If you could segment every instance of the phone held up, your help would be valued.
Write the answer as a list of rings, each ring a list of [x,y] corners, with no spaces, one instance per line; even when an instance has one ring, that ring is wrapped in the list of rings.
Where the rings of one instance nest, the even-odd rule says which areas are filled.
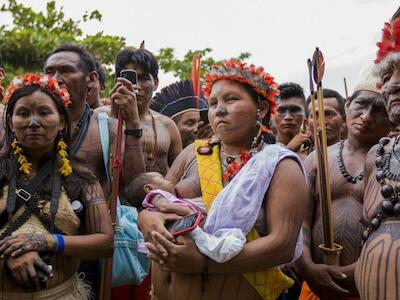
[[[120,77],[124,78],[130,81],[133,85],[137,85],[138,81],[138,76],[136,71],[135,70],[127,69],[123,69],[125,70],[121,70]]]
[[[183,218],[173,222],[166,224],[166,229],[175,237],[186,234],[186,233],[190,232],[198,226],[203,218],[204,218],[203,214],[201,212],[197,212],[193,214],[188,216],[183,217]]]

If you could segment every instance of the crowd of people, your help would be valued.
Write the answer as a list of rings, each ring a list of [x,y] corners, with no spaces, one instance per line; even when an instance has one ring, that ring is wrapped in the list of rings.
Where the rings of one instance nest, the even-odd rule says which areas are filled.
[[[109,204],[115,191],[109,175],[116,149],[122,148],[119,196],[121,202],[138,210],[137,222],[145,240],[137,245],[151,260],[149,275],[141,286],[114,287],[111,291],[111,299],[308,299],[400,299],[400,134],[400,10],[385,25],[375,62],[366,62],[355,89],[348,98],[327,87],[322,92],[322,106],[297,83],[290,82],[279,85],[263,68],[233,59],[222,60],[208,72],[200,95],[196,94],[192,80],[179,81],[157,91],[159,66],[153,54],[142,45],[138,50],[124,49],[117,55],[115,63],[115,83],[109,95],[104,96],[106,73],[101,63],[79,45],[61,45],[49,54],[43,65],[43,74],[26,74],[15,77],[7,87],[0,86],[1,113],[0,136],[0,299],[103,299],[102,262],[113,254],[114,225],[109,212]],[[329,181],[334,240],[341,250],[337,265],[328,263],[321,248],[324,243],[323,229],[326,222],[321,205],[322,191],[318,173],[323,171],[318,163],[320,148],[315,147],[315,132],[320,126],[317,118],[322,113],[325,117]],[[168,226],[195,214],[196,226],[185,228],[184,234],[173,234]],[[109,145],[105,156],[100,119],[105,116]],[[0,55],[0,82],[4,81],[6,72]],[[133,70],[137,78],[133,81],[121,74]],[[123,120],[122,145],[118,133],[119,120]]]

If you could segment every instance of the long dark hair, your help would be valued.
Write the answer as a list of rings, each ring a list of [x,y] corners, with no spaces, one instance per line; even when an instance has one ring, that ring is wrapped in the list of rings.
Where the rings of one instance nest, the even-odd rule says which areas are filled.
[[[50,97],[54,102],[58,112],[65,123],[65,127],[62,132],[63,139],[67,145],[70,145],[71,135],[71,120],[70,115],[62,100],[59,96],[52,93],[48,89],[33,85],[28,85],[20,88],[15,91],[10,98],[6,106],[3,119],[6,136],[6,140],[0,155],[0,178],[3,180],[0,183],[0,187],[3,187],[7,179],[17,175],[17,170],[15,167],[15,162],[12,156],[11,144],[14,138],[14,135],[10,127],[11,120],[17,101],[23,97],[28,96],[37,91],[44,93]],[[72,175],[63,178],[63,184],[68,195],[72,199],[78,199],[81,194],[81,185],[96,181],[97,179],[95,175],[85,163],[73,157],[70,159],[73,170]],[[45,183],[41,189],[41,190],[46,192],[51,191],[51,186],[50,181],[45,181]]]

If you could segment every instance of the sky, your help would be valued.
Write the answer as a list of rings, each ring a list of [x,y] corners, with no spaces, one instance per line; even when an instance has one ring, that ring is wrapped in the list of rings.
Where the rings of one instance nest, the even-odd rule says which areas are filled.
[[[102,22],[91,21],[81,25],[85,33],[92,34],[102,30],[105,34],[125,36],[127,44],[138,47],[141,41],[145,40],[147,49],[156,53],[160,48],[173,47],[177,56],[181,58],[189,50],[212,48],[212,56],[217,59],[222,59],[236,56],[242,52],[249,52],[253,55],[247,61],[262,66],[280,83],[291,81],[301,84],[308,95],[309,89],[306,59],[312,55],[317,45],[324,54],[326,67],[322,86],[335,89],[344,95],[343,77],[346,77],[350,94],[357,83],[360,70],[373,61],[377,50],[376,43],[380,40],[383,23],[389,20],[400,4],[397,0],[281,0],[277,1],[263,0],[203,0],[199,1],[187,0],[115,0],[111,1],[99,0],[57,0],[57,7],[63,6],[67,17],[78,19],[87,11],[98,9],[103,15]],[[26,5],[30,5],[35,10],[44,10],[46,1],[18,0]],[[177,80],[171,74],[160,74],[160,88]],[[11,24],[11,17],[1,13],[0,24]],[[1,5],[6,0],[0,0]]]

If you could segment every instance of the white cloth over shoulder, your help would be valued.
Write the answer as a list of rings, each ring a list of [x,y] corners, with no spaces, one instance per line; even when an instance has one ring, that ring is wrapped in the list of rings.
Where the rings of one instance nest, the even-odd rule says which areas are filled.
[[[263,202],[265,194],[268,188],[278,163],[285,158],[292,158],[298,162],[304,174],[305,172],[301,159],[293,152],[276,144],[265,146],[263,150],[253,156],[233,179],[218,195],[214,201],[209,211],[203,230],[199,229],[191,233],[192,237],[200,251],[214,260],[218,262],[224,262],[229,260],[240,252],[246,242],[246,236],[255,224],[258,214]],[[302,231],[300,231],[293,260],[297,259],[301,255],[303,243],[302,242]],[[202,234],[207,232],[207,236]]]

